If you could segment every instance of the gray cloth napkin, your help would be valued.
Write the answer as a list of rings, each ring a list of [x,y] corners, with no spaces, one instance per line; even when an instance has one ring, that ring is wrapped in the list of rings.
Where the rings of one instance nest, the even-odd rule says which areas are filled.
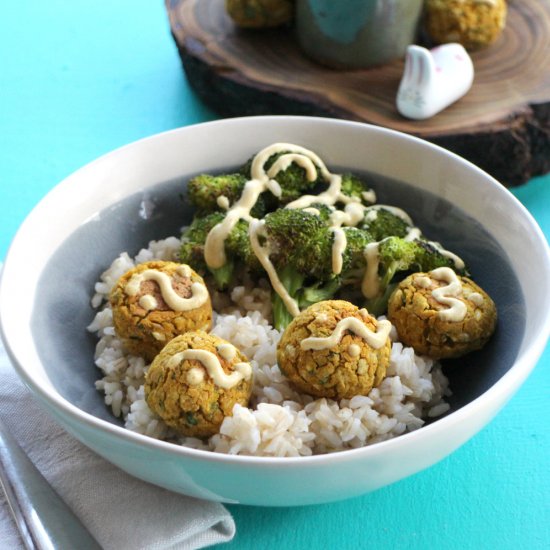
[[[66,432],[40,407],[14,371],[0,339],[0,414],[6,426],[44,476],[80,519],[103,548],[122,550],[132,548],[155,549],[194,549],[229,541],[235,535],[235,525],[232,517],[222,505],[179,495],[133,478],[86,448]],[[2,548],[18,549],[23,547],[3,493],[0,487],[0,539]]]

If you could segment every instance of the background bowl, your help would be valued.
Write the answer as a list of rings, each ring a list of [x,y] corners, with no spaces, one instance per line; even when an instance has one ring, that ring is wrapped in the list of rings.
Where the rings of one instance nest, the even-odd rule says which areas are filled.
[[[550,252],[542,234],[532,217],[504,187],[473,165],[447,151],[407,135],[352,122],[300,117],[252,117],[200,124],[153,136],[105,155],[65,179],[42,200],[20,228],[7,255],[0,288],[0,317],[3,339],[19,374],[47,409],[70,433],[108,460],[137,477],[175,491],[205,499],[263,505],[292,505],[327,502],[366,493],[430,466],[464,443],[490,420],[521,385],[542,353],[550,331],[550,310],[540,305],[550,303]],[[380,201],[404,207],[429,237],[460,253],[470,266],[475,280],[491,294],[499,309],[499,325],[494,338],[484,350],[447,366],[453,392],[451,413],[417,431],[369,447],[314,457],[278,458],[229,456],[179,447],[125,430],[110,414],[92,383],[100,376],[93,363],[94,336],[85,331],[94,314],[89,302],[96,279],[122,250],[134,254],[150,240],[177,234],[192,213],[184,201],[185,179],[199,172],[223,170],[240,164],[264,146],[282,141],[303,145],[318,153],[332,171],[343,168],[368,174],[376,187]]]

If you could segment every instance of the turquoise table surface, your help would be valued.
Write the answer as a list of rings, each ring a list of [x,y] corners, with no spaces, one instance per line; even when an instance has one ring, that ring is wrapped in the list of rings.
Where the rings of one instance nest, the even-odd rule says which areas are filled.
[[[170,32],[162,0],[122,0],[108,1],[29,0],[22,2],[1,2],[0,16],[0,260],[5,255],[16,230],[35,204],[57,183],[77,168],[114,148],[157,132],[217,118],[193,93],[183,73]],[[237,524],[237,537],[226,547],[242,549],[346,548],[401,549],[550,549],[550,346],[547,350],[526,383],[489,426],[453,454],[431,468],[398,483],[362,497],[326,505],[280,509],[228,506]],[[535,217],[546,235],[550,237],[550,176],[542,176],[513,191]]]

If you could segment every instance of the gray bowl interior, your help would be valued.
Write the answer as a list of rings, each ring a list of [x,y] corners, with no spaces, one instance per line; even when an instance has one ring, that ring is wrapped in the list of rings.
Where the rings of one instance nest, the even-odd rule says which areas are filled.
[[[41,299],[34,304],[31,328],[40,358],[51,381],[65,399],[86,412],[112,423],[118,423],[104,404],[103,397],[93,386],[100,374],[93,361],[96,338],[85,329],[96,314],[90,304],[93,288],[100,275],[123,250],[133,256],[150,241],[180,234],[180,228],[190,222],[193,210],[185,202],[185,177],[153,186],[146,192],[133,195],[105,210],[86,222],[61,245],[45,267],[39,285]],[[480,224],[449,202],[408,185],[371,174],[365,174],[377,192],[379,204],[391,204],[404,208],[428,237],[441,242],[447,248],[460,254],[470,268],[474,280],[491,295],[497,305],[499,316],[497,330],[491,341],[483,350],[443,364],[452,388],[451,413],[483,394],[511,368],[517,355],[525,331],[525,305],[518,281],[501,246]]]

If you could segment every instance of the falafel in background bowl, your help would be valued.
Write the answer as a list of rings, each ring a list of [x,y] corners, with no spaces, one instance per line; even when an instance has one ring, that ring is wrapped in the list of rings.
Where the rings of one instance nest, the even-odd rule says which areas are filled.
[[[0,317],[3,340],[17,371],[48,412],[77,439],[130,474],[179,493],[215,501],[282,506],[330,502],[366,493],[422,470],[448,455],[484,427],[523,383],[541,355],[550,333],[550,310],[538,306],[550,303],[550,252],[540,229],[524,207],[498,182],[460,157],[414,137],[360,123],[303,117],[251,117],[199,124],[152,136],[105,155],[65,179],[40,202],[20,228],[6,257],[0,289]],[[412,289],[425,299],[429,284],[440,289],[439,268],[449,280],[467,280],[468,313],[475,321],[478,304],[486,304],[482,338],[471,328],[475,346],[462,346],[468,353],[425,355],[430,346],[414,351],[414,340],[403,343],[386,314],[393,295],[400,326],[408,327],[398,284],[417,271],[419,284],[401,285],[402,294]],[[188,184],[203,175],[233,175],[241,194],[217,196],[212,213],[189,201]],[[418,254],[441,263],[414,261],[370,271],[375,289],[365,283],[363,250],[376,248],[378,258],[397,244],[410,250],[419,241]],[[276,222],[296,215],[312,231],[290,272],[277,264],[289,258]],[[122,319],[132,327],[125,337],[161,344],[150,369],[138,346],[128,355],[112,323],[113,307],[126,307],[125,301],[138,309]],[[294,163],[314,186],[280,207],[272,206],[289,188],[276,177]],[[165,285],[167,275],[135,267],[149,261],[149,266],[175,259],[186,267],[175,268],[179,283],[165,294],[142,290]],[[408,226],[401,238],[378,237],[372,221],[393,213]],[[322,220],[330,220],[331,242],[347,243],[327,264],[313,264],[328,247],[311,248],[328,231]],[[354,188],[355,177],[366,185],[360,197],[335,208],[334,184],[340,193]],[[195,244],[221,246],[209,232],[222,226],[228,229],[222,240],[223,262]],[[209,304],[207,320],[189,328],[191,303]],[[144,335],[139,317],[157,307],[163,320]],[[190,228],[202,218],[214,220],[201,242]],[[356,256],[347,254],[365,230],[372,237]],[[307,252],[316,280],[299,271]],[[231,233],[243,220],[248,224],[243,238]],[[245,209],[243,195],[255,191],[255,202]],[[275,143],[284,154],[268,166]],[[184,327],[185,336],[172,337],[176,320]],[[370,227],[351,224],[359,211]],[[258,170],[265,175],[265,187],[256,187]],[[449,349],[449,340],[444,338],[437,349]],[[113,287],[123,298],[109,300]],[[125,287],[116,283],[128,273]],[[229,230],[222,220],[233,217]]]

